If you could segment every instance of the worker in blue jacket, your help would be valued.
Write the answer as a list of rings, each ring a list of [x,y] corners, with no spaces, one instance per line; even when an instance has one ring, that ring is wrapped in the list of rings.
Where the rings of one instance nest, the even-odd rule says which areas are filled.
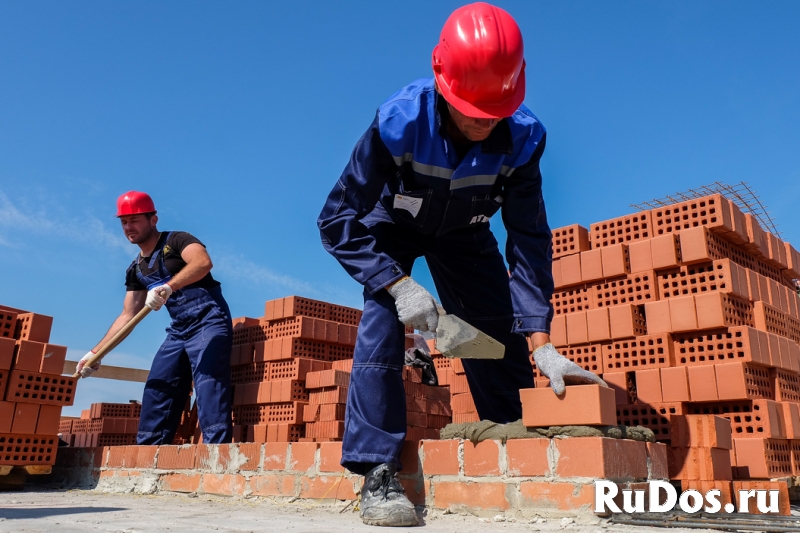
[[[506,346],[503,360],[462,360],[479,418],[504,423],[521,419],[520,389],[535,387],[526,336],[531,337],[538,369],[549,378],[556,393],[563,393],[565,382],[603,382],[557,353],[549,339],[553,290],[551,233],[547,223],[539,165],[545,146],[546,132],[540,121],[522,104],[525,92],[525,66],[521,33],[514,19],[506,11],[483,2],[460,7],[448,18],[433,54],[434,78],[415,81],[400,90],[379,108],[374,120],[354,148],[350,161],[328,197],[318,220],[323,245],[364,288],[364,311],[357,338],[347,405],[342,465],[365,478],[360,512],[364,523],[391,526],[414,525],[417,517],[395,476],[407,428],[402,373],[406,325],[422,331],[435,331],[439,315],[434,297],[410,277],[415,258],[425,257],[444,310],[463,319]],[[499,210],[507,232],[506,265],[488,221]]]

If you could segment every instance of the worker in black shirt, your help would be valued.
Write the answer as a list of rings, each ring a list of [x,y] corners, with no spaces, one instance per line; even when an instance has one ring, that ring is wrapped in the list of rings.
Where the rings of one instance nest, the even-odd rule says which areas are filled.
[[[199,421],[204,443],[229,443],[232,439],[230,357],[232,342],[232,327],[230,311],[221,291],[220,284],[211,276],[212,262],[203,245],[198,239],[186,232],[159,232],[156,226],[158,219],[153,201],[146,193],[132,191],[118,197],[117,214],[127,239],[141,250],[126,272],[126,295],[121,313],[99,344],[79,362],[77,369],[86,378],[99,368],[99,364],[86,367],[87,360],[146,305],[156,312],[165,304],[172,320],[167,330],[167,337],[155,355],[144,391],[137,440],[139,445],[171,444],[194,380]]]

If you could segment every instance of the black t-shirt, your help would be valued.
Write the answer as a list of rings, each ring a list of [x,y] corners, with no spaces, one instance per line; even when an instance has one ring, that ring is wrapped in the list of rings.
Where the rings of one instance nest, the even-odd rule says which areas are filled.
[[[171,232],[162,232],[155,250],[161,250],[167,271],[174,276],[183,269],[186,263],[181,256],[182,251],[190,244],[197,243],[205,247],[202,242],[192,235],[186,232]],[[137,261],[143,275],[147,276],[158,270],[161,258],[157,258],[153,265],[153,269],[149,269],[150,257],[144,257],[140,256],[127,268],[125,285],[128,291],[136,291],[147,290],[147,287],[143,286],[136,275],[135,266]],[[210,273],[200,280],[191,286],[203,288],[212,288],[220,285]]]

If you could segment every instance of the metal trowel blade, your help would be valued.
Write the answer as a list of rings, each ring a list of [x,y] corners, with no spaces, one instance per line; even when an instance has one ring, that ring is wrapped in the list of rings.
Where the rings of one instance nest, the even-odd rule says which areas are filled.
[[[444,355],[450,358],[473,359],[503,359],[505,349],[504,345],[457,317],[447,314],[439,317],[438,326],[436,332],[436,347]]]

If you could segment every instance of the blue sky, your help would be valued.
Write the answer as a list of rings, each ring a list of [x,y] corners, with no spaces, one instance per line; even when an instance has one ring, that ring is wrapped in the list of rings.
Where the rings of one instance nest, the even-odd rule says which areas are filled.
[[[124,270],[138,249],[124,240],[114,215],[115,197],[131,188],[150,192],[158,204],[162,228],[191,231],[206,243],[234,315],[261,316],[266,299],[298,294],[354,306],[361,305],[360,288],[321,247],[314,219],[377,106],[405,83],[430,75],[430,55],[444,21],[459,2],[42,2],[7,1],[0,4],[0,303],[55,316],[51,342],[67,345],[75,359],[92,347],[121,309]],[[525,38],[528,84],[526,103],[548,128],[548,145],[542,164],[550,226],[598,221],[632,212],[628,205],[715,181],[747,181],[759,192],[788,241],[800,244],[796,210],[800,197],[800,32],[800,4],[793,2],[543,2],[526,0],[498,2],[518,20]],[[169,319],[162,311],[151,315],[106,362],[147,369]],[[141,386],[93,379],[81,383],[74,412],[94,401],[122,401],[140,397]],[[424,267],[415,276],[432,288]],[[503,239],[499,218],[491,223]]]

